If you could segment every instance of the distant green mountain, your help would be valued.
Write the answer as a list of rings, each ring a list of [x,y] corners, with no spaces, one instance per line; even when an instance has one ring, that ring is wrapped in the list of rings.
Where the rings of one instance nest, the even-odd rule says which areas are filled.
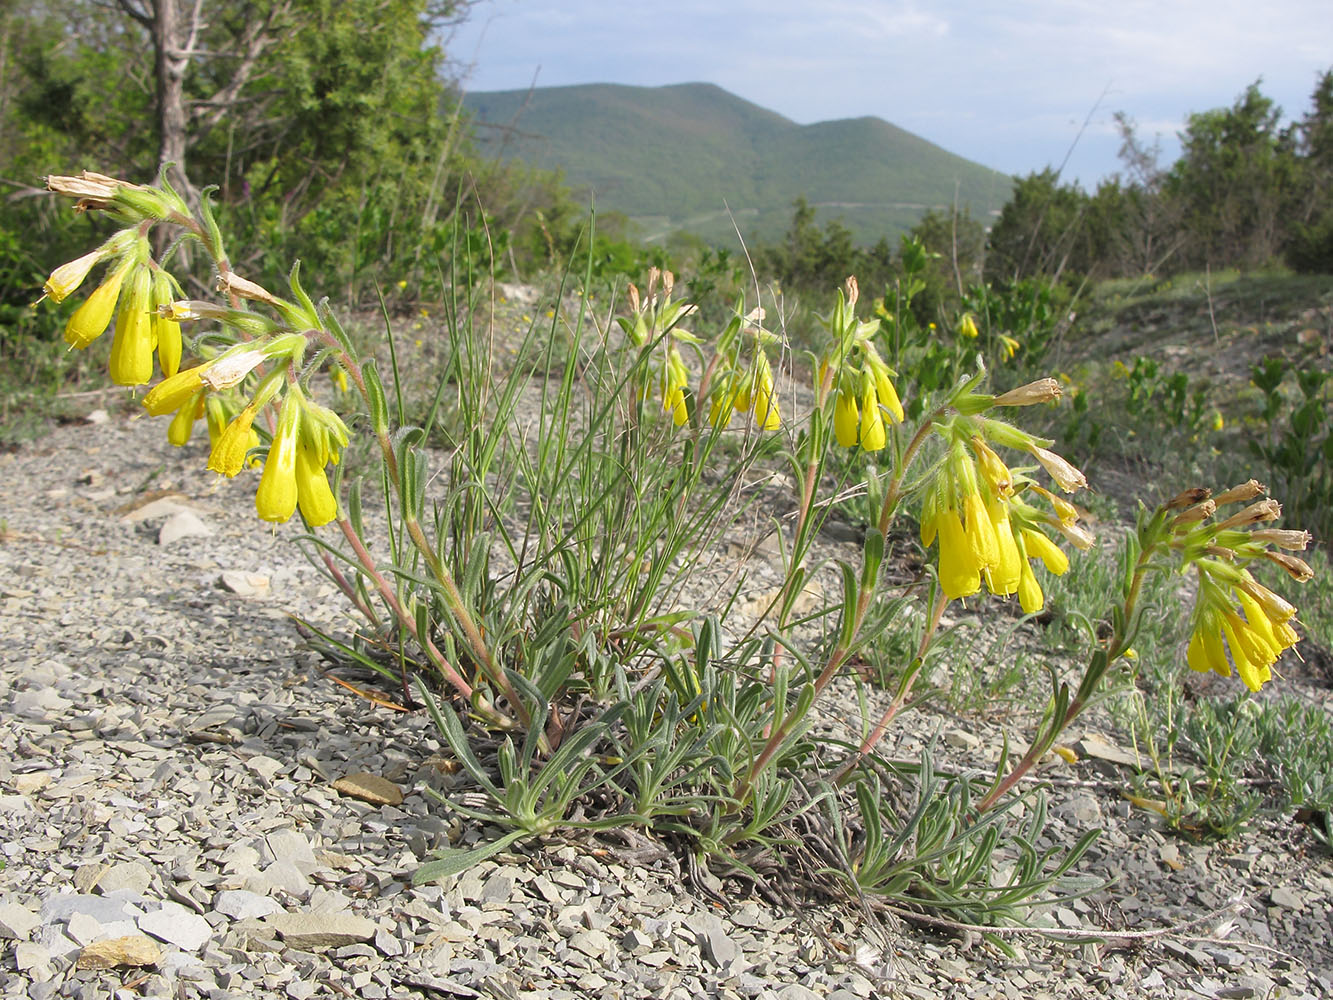
[[[599,208],[620,211],[634,219],[652,240],[682,228],[721,245],[736,241],[728,209],[747,240],[775,240],[789,227],[794,199],[803,194],[817,209],[820,220],[838,216],[863,245],[907,230],[929,207],[966,206],[982,221],[1008,201],[1014,179],[946,151],[879,118],[867,117],[800,125],[710,84],[694,83],[652,88],[599,84],[468,94],[464,104],[475,116],[477,138],[485,152],[561,170],[576,192],[593,195]]]

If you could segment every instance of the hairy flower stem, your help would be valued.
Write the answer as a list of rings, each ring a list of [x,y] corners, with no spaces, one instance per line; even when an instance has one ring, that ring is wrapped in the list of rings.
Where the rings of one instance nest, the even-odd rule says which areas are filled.
[[[881,740],[889,725],[906,703],[915,681],[921,674],[920,666],[932,642],[949,600],[941,591],[913,661],[916,669],[911,669],[901,688],[867,737],[855,753],[850,757],[834,772],[832,779],[835,784],[842,785],[854,767],[870,753]]]
[[[380,627],[382,623],[380,618],[371,605],[362,600],[356,589],[347,578],[328,551],[322,550],[320,554],[326,571],[337,587],[362,616],[366,618],[373,626]]]
[[[807,701],[812,706],[856,648],[861,629],[877,588],[877,579],[859,590],[854,608],[852,624],[847,634],[849,638],[835,646],[824,668],[812,683],[813,694]],[[886,491],[877,523],[881,536],[886,535],[901,494],[906,473],[924,442],[930,429],[946,409],[942,407],[929,414],[923,421],[899,459],[892,481]],[[736,792],[736,800],[744,804],[757,777],[785,742],[804,714],[795,706],[768,736],[764,746],[746,773]],[[807,699],[798,698],[795,703],[799,705]]]
[[[449,661],[429,637],[418,632],[415,619],[402,605],[390,584],[377,567],[374,560],[348,519],[339,517],[336,522],[361,565],[375,584],[393,615],[424,651],[433,664],[462,697],[472,700],[475,710],[489,723],[501,728],[512,728],[512,721],[501,715],[488,702],[477,696],[475,690]],[[408,704],[414,703],[408,694]]]
[[[489,681],[508,698],[521,724],[526,727],[530,721],[526,708],[514,689],[497,665],[462,597],[452,574],[435,552],[416,518],[404,513],[404,525],[415,547],[430,568],[432,574],[441,587],[447,607],[462,630],[476,662]],[[376,435],[380,445],[382,456],[390,482],[400,483],[398,463],[389,434],[386,430]],[[354,360],[343,356],[353,374],[354,381],[364,391],[364,378]]]
[[[978,814],[990,810],[1048,751],[1062,731],[1076,719],[1096,692],[1110,665],[1123,656],[1129,645],[1128,637],[1133,629],[1139,597],[1150,559],[1156,554],[1160,542],[1151,532],[1161,519],[1160,514],[1148,529],[1140,533],[1140,552],[1125,588],[1122,603],[1123,615],[1113,616],[1114,630],[1106,645],[1094,652],[1077,692],[1062,711],[1056,710],[1045,730],[1041,732],[1012,771],[990,789],[977,805]]]

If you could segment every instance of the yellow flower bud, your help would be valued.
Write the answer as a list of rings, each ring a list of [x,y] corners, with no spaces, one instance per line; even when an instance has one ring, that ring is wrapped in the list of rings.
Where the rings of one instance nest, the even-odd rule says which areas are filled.
[[[1030,557],[1039,558],[1050,572],[1058,576],[1068,571],[1069,563],[1067,555],[1043,533],[1024,528],[1022,534],[1026,550]]]
[[[1025,614],[1032,614],[1038,612],[1044,607],[1044,595],[1028,560],[1024,559],[1021,566],[1021,577],[1018,588],[1019,604]]]
[[[203,410],[203,403],[204,393],[200,392],[190,397],[180,406],[168,427],[167,435],[169,443],[178,447],[184,446],[190,439],[195,421]]]
[[[182,355],[182,338],[179,322],[161,312],[158,307],[172,303],[173,291],[171,280],[165,271],[158,269],[152,275],[150,308],[153,331],[160,368],[164,377],[169,377],[177,373]]]
[[[244,458],[252,445],[254,432],[252,425],[257,410],[253,400],[221,431],[213,445],[207,468],[230,478],[238,474],[244,465]]]
[[[1007,596],[1016,592],[1021,580],[1023,559],[1015,539],[1013,529],[1009,520],[1007,504],[998,498],[992,497],[986,502],[986,510],[994,530],[997,543],[999,558],[995,565],[986,570],[986,583],[991,592],[999,596]]]
[[[984,570],[998,566],[1001,557],[998,540],[993,525],[982,498],[978,492],[971,492],[964,497],[964,531],[975,562],[978,568]]]

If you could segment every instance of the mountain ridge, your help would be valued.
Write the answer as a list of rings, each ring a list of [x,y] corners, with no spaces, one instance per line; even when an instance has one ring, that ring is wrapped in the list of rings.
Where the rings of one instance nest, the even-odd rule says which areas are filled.
[[[623,84],[587,84],[466,94],[463,102],[479,124],[476,134],[484,152],[563,171],[566,180],[580,196],[592,195],[600,208],[622,212],[659,239],[682,227],[718,245],[735,245],[734,214],[746,240],[779,238],[789,225],[795,198],[805,196],[822,222],[837,216],[863,245],[907,230],[928,207],[968,206],[973,216],[983,220],[1007,201],[1014,179],[950,152],[883,119],[870,115],[802,125],[710,83],[686,83],[641,88]]]

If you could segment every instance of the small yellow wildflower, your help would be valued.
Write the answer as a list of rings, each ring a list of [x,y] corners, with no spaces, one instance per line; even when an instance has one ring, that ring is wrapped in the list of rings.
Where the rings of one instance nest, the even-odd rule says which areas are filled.
[[[238,474],[243,469],[246,453],[259,442],[252,425],[258,409],[252,399],[226,426],[218,435],[213,445],[207,465],[208,469],[230,478]]]
[[[128,288],[119,305],[109,366],[110,377],[115,384],[126,386],[145,384],[151,380],[153,369],[153,316],[149,313],[152,278],[150,270],[147,265],[138,265],[128,279]]]
[[[950,600],[974,595],[981,587],[980,570],[966,536],[961,518],[955,509],[943,510],[935,519],[934,526],[938,532],[939,550],[939,580],[944,593]]]
[[[288,521],[296,510],[298,501],[297,466],[298,438],[301,420],[300,391],[293,386],[289,390],[280,412],[277,429],[271,443],[255,498],[256,512],[262,520],[278,523]]]
[[[840,446],[851,448],[857,444],[860,419],[857,404],[851,393],[845,390],[839,390],[835,403],[834,418],[835,436]]]
[[[106,331],[116,307],[123,281],[129,270],[128,265],[123,265],[105,277],[102,283],[75,312],[67,323],[63,339],[75,349],[85,349]]]
[[[329,484],[323,464],[319,464],[315,452],[303,441],[298,444],[296,452],[295,477],[299,508],[306,522],[313,528],[327,523],[337,517],[337,503]]]
[[[861,447],[866,451],[871,452],[882,450],[887,442],[887,438],[877,398],[873,387],[867,380],[861,401],[861,418],[859,427]]]

